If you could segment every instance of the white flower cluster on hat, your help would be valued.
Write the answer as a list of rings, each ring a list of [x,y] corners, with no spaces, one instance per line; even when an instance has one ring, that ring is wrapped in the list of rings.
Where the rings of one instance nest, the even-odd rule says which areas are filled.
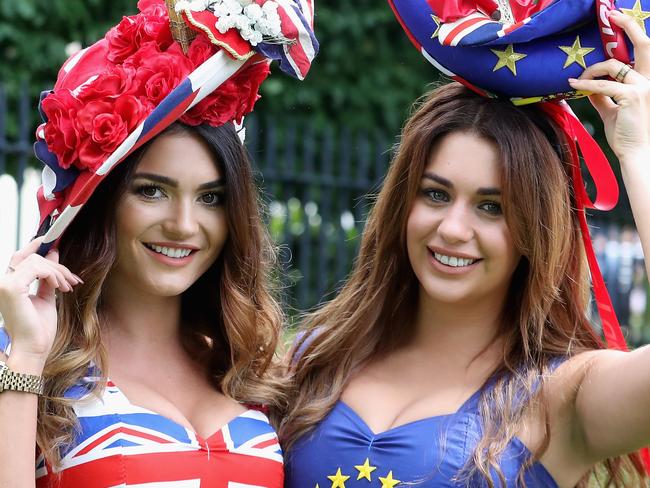
[[[215,26],[220,33],[224,34],[232,28],[237,29],[242,38],[254,46],[264,41],[269,42],[283,42],[280,17],[277,11],[278,3],[272,0],[268,0],[261,6],[251,0],[181,0],[176,5],[176,10],[180,12],[184,10],[197,11],[211,10],[218,19]]]

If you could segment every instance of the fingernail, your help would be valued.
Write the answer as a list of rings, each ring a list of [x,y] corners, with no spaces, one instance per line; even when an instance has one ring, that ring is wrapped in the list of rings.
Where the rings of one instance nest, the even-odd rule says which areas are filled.
[[[569,78],[568,81],[570,84],[578,81],[578,79],[574,78]]]
[[[84,282],[78,275],[74,274],[73,275],[80,284],[83,284]]]

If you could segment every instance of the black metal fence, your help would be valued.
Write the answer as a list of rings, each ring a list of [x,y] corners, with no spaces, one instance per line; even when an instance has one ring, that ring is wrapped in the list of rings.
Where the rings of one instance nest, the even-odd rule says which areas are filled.
[[[360,234],[369,205],[368,193],[377,188],[388,166],[390,139],[380,132],[353,132],[345,128],[318,127],[307,121],[287,119],[281,122],[248,117],[247,126],[247,145],[260,171],[260,185],[267,199],[269,229],[276,242],[280,244],[280,260],[284,267],[288,303],[297,309],[305,310],[319,303],[333,291],[348,272],[357,249]]]
[[[331,296],[348,274],[359,244],[359,239],[371,201],[370,197],[378,187],[387,168],[394,136],[377,130],[365,131],[352,131],[344,127],[314,125],[311,121],[288,117],[284,120],[270,120],[249,115],[246,122],[247,133],[246,143],[258,169],[259,185],[263,192],[269,229],[279,248],[285,304],[290,317],[295,317],[298,311],[308,310]],[[616,309],[632,343],[650,343],[650,308],[647,304],[650,295],[637,236],[633,229],[609,223],[604,229],[594,229],[594,240],[602,269]],[[23,92],[15,106],[8,107],[4,92],[0,84],[0,175],[7,173],[14,175],[20,189],[24,168],[35,163],[31,149],[35,101]],[[7,117],[10,112],[15,114],[10,128]]]
[[[17,100],[12,100],[12,106],[8,106],[8,99],[4,87],[0,82],[0,174],[11,173],[16,177],[19,187],[22,186],[22,176],[29,163],[33,159],[32,148],[34,137],[33,133],[34,101],[30,99],[27,85],[22,86]],[[15,114],[10,119],[9,114]]]

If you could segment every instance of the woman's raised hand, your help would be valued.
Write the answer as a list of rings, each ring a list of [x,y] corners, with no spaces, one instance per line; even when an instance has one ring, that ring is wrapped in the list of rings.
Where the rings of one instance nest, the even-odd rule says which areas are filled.
[[[52,347],[57,328],[57,313],[55,295],[57,289],[64,293],[72,291],[73,287],[81,282],[80,278],[58,262],[58,251],[50,251],[45,258],[36,253],[43,239],[34,240],[12,256],[7,272],[4,276],[0,276],[0,313],[5,321],[4,325],[12,341],[11,353],[27,355],[43,364]],[[30,294],[30,286],[35,280],[39,280],[38,290],[35,295]]]
[[[633,70],[619,60],[612,59],[589,66],[577,80],[568,80],[574,89],[587,91],[593,93],[589,98],[603,120],[605,131],[609,145],[620,160],[649,157],[650,147],[650,39],[633,18],[618,11],[612,11],[609,18],[624,30],[634,46],[635,65]],[[597,78],[608,76],[615,81]]]

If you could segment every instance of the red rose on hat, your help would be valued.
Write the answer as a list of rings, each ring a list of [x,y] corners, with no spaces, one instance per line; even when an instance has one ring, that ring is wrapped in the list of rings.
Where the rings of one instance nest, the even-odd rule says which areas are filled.
[[[49,95],[42,101],[42,108],[49,121],[44,128],[46,141],[50,150],[59,156],[60,166],[66,169],[73,165],[79,169],[89,169],[94,172],[110,153],[114,151],[124,139],[147,115],[146,105],[132,93],[134,68],[116,66],[99,75],[74,91],[63,89]]]
[[[164,8],[165,6],[164,0],[138,0],[137,7],[140,12],[147,13],[152,9],[156,9],[160,7]],[[165,10],[164,14],[167,15],[167,13]]]
[[[131,131],[136,128],[145,117],[148,112],[139,99],[132,95],[123,95],[115,100],[107,98],[88,102],[78,111],[76,125],[80,140],[79,153],[79,161],[74,165],[80,169],[88,169],[95,172],[112,152],[120,145]]]
[[[162,50],[166,49],[174,43],[169,25],[169,16],[164,2],[160,1],[146,1],[144,2],[139,2],[138,6],[141,10],[144,20],[143,33],[147,36],[148,40],[152,40],[156,42]]]
[[[108,60],[116,64],[123,63],[128,57],[137,52],[140,46],[148,42],[155,42],[161,50],[168,48],[173,42],[169,25],[169,18],[164,3],[152,1],[140,3],[148,3],[142,11],[142,14],[124,17],[118,25],[109,30],[105,37],[110,45],[107,55]]]
[[[240,123],[243,116],[251,112],[259,96],[257,93],[260,85],[268,75],[270,71],[267,62],[260,62],[248,66],[226,81],[213,93],[204,99],[179,119],[190,125],[198,125],[204,123],[212,125],[220,125],[234,120]]]
[[[200,65],[217,52],[218,48],[205,36],[197,36],[191,44],[189,48],[187,57],[189,58],[194,67],[198,67]]]
[[[118,25],[114,27],[106,34],[106,38],[109,44],[109,49],[107,55],[108,60],[117,64],[121,63],[129,56],[136,52],[141,43],[143,19],[139,16],[131,16],[129,17],[124,17]]]
[[[268,62],[261,62],[252,65],[242,70],[229,80],[234,86],[233,88],[240,93],[240,103],[235,107],[236,109],[233,119],[240,122],[243,116],[251,112],[256,102],[261,96],[258,94],[260,86],[270,72],[270,67]]]
[[[58,156],[60,166],[65,169],[69,168],[78,158],[78,144],[79,142],[78,133],[75,127],[75,122],[78,110],[82,109],[83,105],[68,89],[62,89],[57,92],[49,94],[42,102],[41,107],[48,120],[44,127],[44,137],[49,149]]]
[[[187,77],[193,69],[192,63],[183,53],[180,47],[176,43],[166,51],[161,52],[153,41],[140,48],[138,52],[126,61],[125,65],[126,69],[133,69],[135,74],[133,83],[138,89],[137,95],[155,106]]]
[[[133,85],[135,70],[132,68],[121,66],[115,66],[110,68],[107,72],[99,75],[93,80],[79,89],[77,94],[77,98],[82,101],[89,99],[99,99],[104,97],[117,98],[123,94],[128,93]]]

